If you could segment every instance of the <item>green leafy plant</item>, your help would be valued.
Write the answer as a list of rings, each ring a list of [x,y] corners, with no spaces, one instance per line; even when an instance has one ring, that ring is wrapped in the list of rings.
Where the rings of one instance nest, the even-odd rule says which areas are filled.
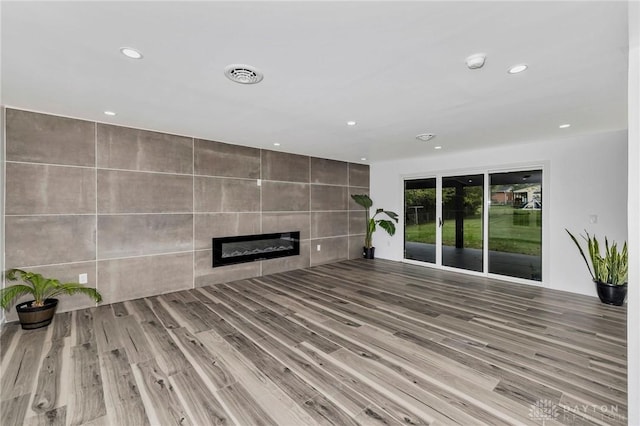
[[[0,290],[0,306],[7,311],[17,297],[27,294],[31,294],[34,300],[31,306],[44,306],[45,299],[50,299],[62,294],[72,295],[75,294],[84,294],[98,302],[102,301],[102,297],[96,289],[88,287],[78,283],[62,283],[56,279],[43,277],[41,274],[29,272],[19,269],[12,269],[7,271],[6,275],[7,281],[15,281],[19,279],[24,283],[11,285]]]
[[[367,194],[352,194],[351,197],[356,203],[365,208],[366,214],[366,234],[364,243],[364,247],[368,248],[372,248],[372,236],[376,229],[377,224],[391,236],[395,234],[396,229],[395,225],[398,221],[398,215],[393,212],[378,208],[372,217],[370,212],[373,202]],[[382,219],[376,219],[377,214],[384,214],[392,220]]]
[[[623,285],[627,283],[628,273],[628,254],[627,243],[625,242],[620,252],[615,242],[610,246],[605,236],[605,253],[604,257],[601,255],[599,242],[594,234],[593,238],[589,233],[585,231],[586,236],[580,235],[587,243],[587,248],[591,265],[582,247],[577,239],[569,230],[565,229],[578,248],[583,258],[594,281],[615,285]]]

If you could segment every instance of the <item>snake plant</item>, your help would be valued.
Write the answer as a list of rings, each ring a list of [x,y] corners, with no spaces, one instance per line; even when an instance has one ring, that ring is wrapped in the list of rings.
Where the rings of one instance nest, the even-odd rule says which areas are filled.
[[[625,242],[621,250],[618,250],[618,246],[615,242],[610,246],[605,236],[605,247],[604,258],[601,254],[600,245],[595,235],[592,237],[589,233],[585,231],[586,236],[580,235],[587,243],[587,248],[591,265],[589,262],[582,247],[576,237],[569,231],[565,229],[578,248],[583,258],[594,281],[615,285],[623,285],[627,283],[628,273],[628,254],[627,243]]]

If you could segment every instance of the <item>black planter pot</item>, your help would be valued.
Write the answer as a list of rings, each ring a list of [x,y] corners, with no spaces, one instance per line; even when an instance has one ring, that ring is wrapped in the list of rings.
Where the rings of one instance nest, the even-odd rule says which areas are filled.
[[[48,326],[51,322],[56,310],[58,302],[58,299],[46,299],[44,306],[34,307],[30,305],[34,302],[32,301],[26,302],[16,305],[16,309],[22,328],[26,330],[36,329]]]
[[[363,246],[363,258],[368,259],[374,259],[375,251],[375,247],[368,248]]]
[[[614,285],[597,281],[596,282],[598,296],[603,303],[612,305],[619,306],[623,305],[627,292],[627,283],[620,285]]]

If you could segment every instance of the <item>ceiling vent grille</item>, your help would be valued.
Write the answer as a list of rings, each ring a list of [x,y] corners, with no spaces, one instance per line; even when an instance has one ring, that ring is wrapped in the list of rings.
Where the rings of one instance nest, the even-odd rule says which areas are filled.
[[[421,141],[428,141],[434,138],[436,135],[432,133],[424,133],[416,136],[416,140],[417,139]]]
[[[256,84],[263,80],[263,74],[254,67],[249,65],[239,64],[233,64],[225,67],[225,74],[231,81],[242,84]]]

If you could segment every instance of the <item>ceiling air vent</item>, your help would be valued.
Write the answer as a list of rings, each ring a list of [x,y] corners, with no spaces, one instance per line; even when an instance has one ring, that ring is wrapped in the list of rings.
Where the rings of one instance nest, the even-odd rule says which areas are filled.
[[[416,136],[416,139],[423,141],[428,141],[434,138],[436,135],[432,133],[424,133]]]
[[[254,67],[249,65],[239,64],[233,64],[225,67],[225,74],[231,81],[242,84],[255,84],[260,82],[263,78],[263,74]]]

